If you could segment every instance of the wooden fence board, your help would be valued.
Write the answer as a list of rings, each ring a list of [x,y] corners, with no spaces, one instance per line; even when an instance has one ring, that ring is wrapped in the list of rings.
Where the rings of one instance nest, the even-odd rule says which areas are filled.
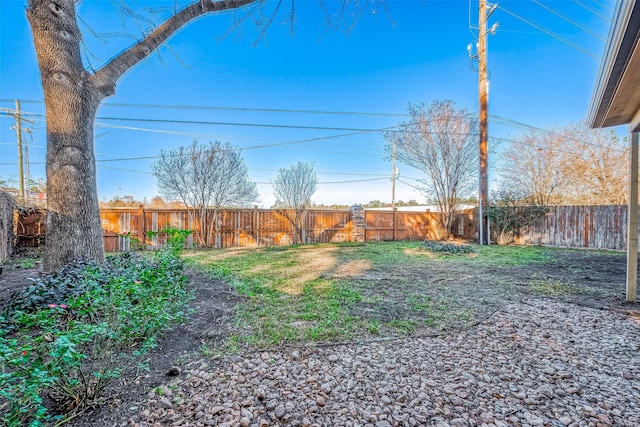
[[[537,219],[532,225],[522,228],[516,238],[516,243],[530,245],[545,245],[563,247],[598,249],[626,250],[627,216],[627,207],[623,205],[602,205],[600,206],[558,206],[550,207],[548,212],[544,217]]]

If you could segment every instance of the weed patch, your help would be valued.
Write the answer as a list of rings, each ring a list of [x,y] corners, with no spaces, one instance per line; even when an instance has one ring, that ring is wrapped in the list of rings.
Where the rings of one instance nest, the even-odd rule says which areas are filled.
[[[0,415],[7,426],[38,425],[48,422],[59,421],[70,414],[78,412],[102,399],[113,381],[125,375],[134,375],[145,367],[142,356],[145,352],[154,347],[156,338],[161,331],[173,323],[184,321],[187,315],[185,308],[190,296],[185,289],[186,278],[183,274],[183,262],[169,250],[152,259],[127,253],[109,258],[104,265],[79,260],[66,266],[59,273],[34,280],[32,285],[17,295],[0,316],[0,358],[2,362],[0,377]]]

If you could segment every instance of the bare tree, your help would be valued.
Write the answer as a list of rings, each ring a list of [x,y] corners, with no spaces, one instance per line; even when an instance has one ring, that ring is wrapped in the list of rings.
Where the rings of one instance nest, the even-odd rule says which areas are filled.
[[[548,131],[544,132],[530,131],[531,132],[514,137],[512,143],[504,151],[498,168],[501,179],[501,188],[524,194],[531,204],[542,206],[555,205],[562,202],[562,191],[568,182],[566,172],[568,158],[563,136],[558,131]]]
[[[435,200],[441,212],[440,223],[443,233],[442,237],[447,238],[451,235],[453,222],[461,199],[471,195],[477,172],[477,157],[478,123],[465,109],[457,108],[453,101],[435,101],[430,105],[422,104],[409,106],[410,121],[399,123],[399,130],[386,132],[383,136],[388,141],[387,151],[391,153],[395,144],[397,160],[423,171],[427,176],[423,182],[425,195]]]
[[[590,129],[583,124],[568,126],[565,132],[565,149],[572,154],[567,164],[566,172],[568,183],[563,200],[564,204],[584,204],[588,205],[611,204],[626,204],[628,199],[628,145],[611,130]]]
[[[513,143],[503,151],[499,167],[501,189],[524,194],[528,203],[543,206],[565,204],[626,204],[627,172],[627,149],[612,131],[588,129],[583,123],[552,130],[533,130],[527,133],[513,138]]]
[[[304,221],[307,210],[311,203],[311,198],[317,189],[318,180],[315,172],[313,163],[298,162],[287,169],[283,168],[279,170],[278,174],[272,183],[276,200],[275,207],[281,210],[294,228],[294,245],[299,242],[306,243],[306,239],[304,227]]]
[[[247,168],[237,148],[218,142],[201,145],[195,140],[192,145],[161,153],[161,158],[152,165],[152,171],[158,180],[158,186],[161,194],[170,200],[181,200],[187,207],[192,224],[201,226],[197,237],[199,245],[206,246],[215,232],[215,247],[221,247],[219,210],[225,207],[246,206],[257,201],[259,197],[255,183],[250,181]]]
[[[93,130],[96,113],[103,99],[114,94],[119,80],[128,71],[149,56],[184,26],[207,14],[215,14],[247,7],[245,17],[257,16],[255,22],[261,33],[273,22],[281,2],[277,2],[272,14],[262,15],[263,7],[268,2],[259,0],[208,0],[188,1],[181,9],[177,1],[163,12],[163,21],[144,32],[132,46],[118,54],[101,67],[86,68],[81,57],[82,32],[78,24],[80,17],[75,13],[79,0],[27,0],[27,15],[31,28],[44,92],[47,127],[47,178],[48,196],[47,241],[44,262],[44,270],[55,270],[72,258],[88,258],[101,261],[105,257],[97,194]],[[354,23],[368,7],[375,7],[377,0],[345,1],[337,14],[325,13],[328,26],[350,29],[349,17]],[[289,20],[293,22],[293,5]],[[131,15],[142,16],[132,9]]]

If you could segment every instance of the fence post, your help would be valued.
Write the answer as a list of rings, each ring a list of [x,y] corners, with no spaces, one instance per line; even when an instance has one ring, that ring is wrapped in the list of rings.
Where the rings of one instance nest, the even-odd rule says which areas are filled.
[[[364,208],[360,205],[355,205],[350,208],[351,218],[353,225],[353,242],[366,242],[366,231],[365,229],[366,225],[365,212]]]
[[[254,213],[253,230],[255,246],[258,247],[260,246],[259,239],[259,214],[258,207],[256,204],[254,207]]]
[[[393,225],[393,229],[392,240],[395,241],[397,240],[397,207],[393,207],[393,219],[392,217]]]
[[[145,216],[144,207],[141,203],[138,207],[138,238],[143,246],[145,242]]]

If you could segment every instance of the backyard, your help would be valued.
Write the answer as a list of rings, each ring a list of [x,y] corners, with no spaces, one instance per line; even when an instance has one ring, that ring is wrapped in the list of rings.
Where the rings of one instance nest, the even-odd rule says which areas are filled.
[[[625,258],[623,253],[562,250],[539,247],[452,245],[454,253],[428,250],[420,242],[390,242],[375,244],[338,244],[258,249],[243,249],[189,253],[185,256],[196,269],[225,282],[242,295],[249,297],[236,314],[240,328],[226,345],[246,344],[264,346],[311,341],[343,341],[370,337],[435,334],[467,327],[485,318],[504,305],[533,297],[542,297],[600,308],[617,306],[624,301]]]
[[[371,244],[330,244],[249,249],[245,248],[184,252],[191,289],[194,293],[189,321],[168,331],[149,354],[149,371],[120,381],[116,399],[69,422],[75,426],[116,425],[130,421],[137,425],[338,425],[481,425],[547,424],[557,419],[563,425],[587,425],[598,420],[615,425],[633,425],[640,420],[640,372],[637,361],[639,334],[637,305],[624,303],[625,259],[624,253],[569,250],[540,247],[449,245],[443,249],[418,242],[391,242]],[[30,274],[35,264],[18,260],[0,276],[0,304],[5,305],[9,290]],[[600,343],[607,351],[587,345],[585,339]],[[598,385],[611,393],[587,390]],[[173,369],[179,376],[166,376]]]

